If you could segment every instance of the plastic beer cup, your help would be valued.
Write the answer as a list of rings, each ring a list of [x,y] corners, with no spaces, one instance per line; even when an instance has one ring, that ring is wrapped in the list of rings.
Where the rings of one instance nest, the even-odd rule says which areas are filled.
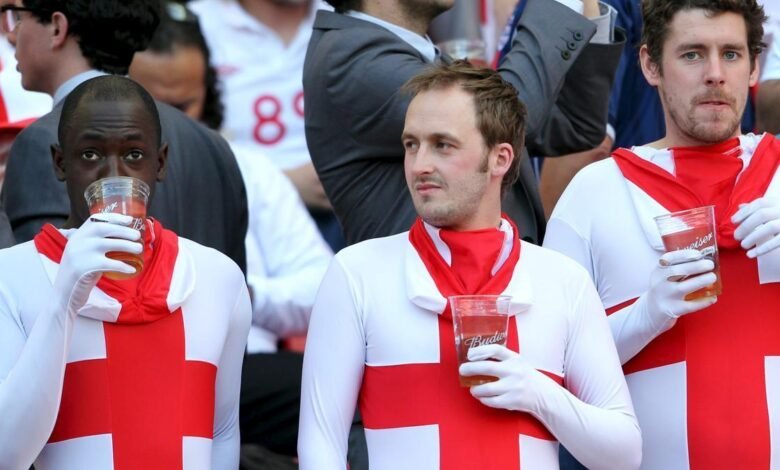
[[[722,291],[721,277],[719,271],[719,263],[715,220],[714,213],[714,206],[710,205],[683,211],[675,212],[661,216],[655,218],[666,252],[687,249],[695,249],[700,251],[704,257],[712,260],[714,264],[713,272],[717,275],[715,283],[693,292],[685,296],[684,300],[694,300],[700,298],[720,295]]]
[[[475,66],[486,67],[490,66],[488,58],[486,46],[484,41],[480,39],[453,39],[436,44],[441,52],[450,56],[454,59],[466,59]]]
[[[504,295],[466,295],[449,297],[452,315],[458,361],[458,365],[468,362],[467,354],[470,348],[490,344],[506,345],[508,328],[509,310],[511,297]],[[489,376],[459,376],[460,386],[469,387],[497,380],[497,378]]]
[[[108,177],[96,181],[89,185],[85,191],[84,195],[88,205],[90,214],[107,213],[118,213],[134,217],[129,227],[142,231],[142,236],[145,228],[147,205],[149,194],[149,188],[146,183],[136,178],[128,177]],[[107,256],[124,262],[132,266],[136,269],[135,273],[129,274],[114,272],[105,272],[104,276],[110,279],[117,280],[128,279],[134,277],[142,272],[144,263],[143,258],[143,253],[137,254],[122,252],[108,252]]]

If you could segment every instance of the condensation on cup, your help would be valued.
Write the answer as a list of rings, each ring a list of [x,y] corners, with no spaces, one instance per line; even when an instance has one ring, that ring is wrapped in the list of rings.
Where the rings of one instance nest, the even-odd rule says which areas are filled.
[[[133,220],[129,226],[142,232],[142,240],[146,222],[147,204],[150,190],[147,184],[141,180],[131,177],[108,177],[96,181],[89,185],[85,191],[84,195],[88,205],[90,214],[109,213],[117,213],[131,216]],[[109,279],[118,280],[128,279],[136,276],[142,272],[144,264],[143,253],[137,254],[122,252],[108,252],[107,257],[125,262],[135,268],[135,273],[129,274],[114,272],[106,272],[102,275]]]
[[[686,249],[695,249],[700,251],[704,258],[712,260],[714,264],[714,272],[716,276],[715,283],[693,292],[685,296],[684,300],[691,300],[720,295],[722,291],[722,286],[719,268],[719,262],[716,227],[714,213],[714,206],[710,205],[654,217],[667,252]],[[686,276],[677,280],[684,280]]]
[[[506,345],[508,329],[509,311],[511,296],[505,295],[466,295],[449,297],[455,336],[455,343],[459,366],[468,361],[467,355],[470,348],[485,345],[493,344]],[[469,387],[497,380],[497,377],[485,376],[459,376],[460,386]]]

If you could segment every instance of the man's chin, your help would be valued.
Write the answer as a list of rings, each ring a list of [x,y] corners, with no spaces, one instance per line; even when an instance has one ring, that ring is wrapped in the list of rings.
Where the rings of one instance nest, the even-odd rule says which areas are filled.
[[[422,211],[418,206],[417,210],[418,216],[426,223],[432,226],[439,228],[446,227],[450,225],[451,221],[451,217],[449,214],[442,211],[432,210],[429,208],[422,208]]]
[[[699,126],[692,132],[692,136],[697,140],[705,143],[714,144],[722,142],[739,135],[740,131],[740,126],[738,121],[736,125],[732,122],[712,122],[705,125]]]

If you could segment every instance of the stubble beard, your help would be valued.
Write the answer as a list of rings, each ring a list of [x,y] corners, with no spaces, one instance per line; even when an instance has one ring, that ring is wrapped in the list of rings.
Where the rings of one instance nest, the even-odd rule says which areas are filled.
[[[680,132],[691,140],[705,144],[717,144],[735,136],[738,131],[741,121],[739,117],[742,113],[737,113],[734,104],[729,104],[733,114],[731,118],[726,116],[727,111],[720,112],[712,112],[704,116],[707,119],[702,119],[702,115],[696,116],[697,108],[695,98],[689,103],[690,109],[682,115],[675,110],[673,106],[667,106],[670,118]],[[668,104],[670,99],[664,94],[663,98]]]
[[[398,3],[404,14],[408,18],[413,18],[418,21],[425,20],[426,24],[430,23],[435,17],[451,8],[451,6],[444,0],[398,0]]]

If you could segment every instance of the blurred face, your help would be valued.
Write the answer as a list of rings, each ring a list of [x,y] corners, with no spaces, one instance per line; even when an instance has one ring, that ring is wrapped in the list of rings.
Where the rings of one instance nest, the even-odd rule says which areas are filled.
[[[152,118],[142,105],[132,100],[118,101],[91,101],[87,98],[81,101],[80,108],[72,117],[70,129],[59,146],[53,146],[52,151],[56,175],[61,181],[65,181],[71,205],[71,213],[65,227],[78,227],[90,215],[83,192],[93,181],[110,176],[129,176],[137,178],[148,184],[153,194],[156,181],[161,181],[164,175],[167,152],[167,145],[158,146],[156,130],[151,123]]]
[[[179,109],[193,119],[199,121],[202,116],[206,92],[205,78],[206,70],[206,65],[204,57],[196,47],[175,47],[172,53],[161,54],[148,51],[136,53],[129,71],[129,76],[144,87],[156,100],[164,102]]]
[[[19,20],[12,31],[8,32],[7,39],[16,47],[15,56],[17,60],[17,70],[22,74],[22,86],[28,90],[53,94],[51,79],[51,59],[48,41],[53,24],[43,24],[30,11],[17,11],[16,14]],[[16,2],[16,6],[23,6],[20,2]],[[12,5],[14,2],[5,2]]]
[[[455,230],[472,230],[497,226],[500,218],[500,190],[501,180],[511,162],[511,145],[501,144],[492,149],[488,149],[477,126],[473,98],[457,86],[446,89],[427,91],[419,94],[413,99],[408,109],[402,139],[405,150],[405,176],[416,210],[422,219],[433,226]],[[510,147],[507,158],[506,147]]]
[[[670,23],[668,36],[663,46],[661,67],[651,62],[645,46],[640,51],[640,58],[643,71],[649,83],[657,87],[664,108],[667,133],[665,145],[670,146],[683,146],[702,145],[718,143],[740,134],[740,122],[746,104],[749,87],[755,84],[758,76],[758,65],[751,69],[745,20],[739,15],[730,12],[708,17],[702,9],[692,9],[679,11]]]

